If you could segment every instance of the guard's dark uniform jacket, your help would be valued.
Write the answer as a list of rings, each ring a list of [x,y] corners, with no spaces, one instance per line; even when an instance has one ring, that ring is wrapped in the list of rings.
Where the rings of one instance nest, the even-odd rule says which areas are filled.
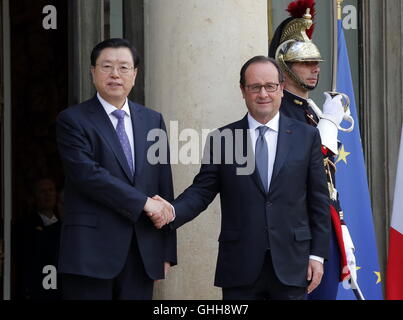
[[[301,121],[316,126],[319,121],[317,116],[306,100],[293,94],[286,90],[284,90],[284,95],[281,106],[280,110],[283,114],[287,116]]]

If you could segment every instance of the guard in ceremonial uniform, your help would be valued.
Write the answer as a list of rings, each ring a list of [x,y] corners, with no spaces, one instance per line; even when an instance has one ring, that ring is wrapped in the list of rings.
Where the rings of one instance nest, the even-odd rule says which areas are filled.
[[[332,219],[332,236],[328,260],[324,264],[324,275],[318,288],[309,295],[308,299],[315,300],[336,300],[339,282],[347,280],[351,277],[356,277],[356,272],[354,252],[354,246],[347,228],[343,220],[343,216],[335,184],[335,172],[336,168],[334,162],[335,157],[338,153],[339,145],[337,138],[338,130],[345,114],[341,95],[332,96],[328,93],[324,93],[326,97],[322,110],[309,98],[309,92],[315,89],[318,83],[320,70],[319,63],[323,61],[319,50],[311,40],[314,26],[312,21],[315,14],[315,0],[300,0],[291,2],[287,10],[291,16],[280,24],[275,33],[269,48],[269,56],[275,58],[284,72],[286,77],[284,95],[280,111],[287,116],[305,122],[318,128],[322,141],[322,150],[324,158],[324,164],[328,179],[329,193],[331,201],[330,212]]]

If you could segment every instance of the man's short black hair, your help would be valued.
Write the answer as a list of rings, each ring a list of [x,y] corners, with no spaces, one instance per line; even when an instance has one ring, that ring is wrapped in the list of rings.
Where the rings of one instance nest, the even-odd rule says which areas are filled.
[[[283,83],[285,79],[284,80],[284,75],[277,62],[273,59],[269,57],[263,56],[255,56],[247,61],[242,67],[240,73],[240,85],[244,88],[246,84],[245,75],[246,71],[249,66],[254,63],[272,63],[276,68],[278,72],[279,78],[279,83]]]
[[[95,67],[96,63],[97,60],[101,53],[101,51],[107,48],[128,48],[130,51],[132,55],[134,64],[134,68],[137,68],[140,62],[140,58],[135,47],[131,44],[128,40],[119,38],[112,38],[103,41],[96,45],[93,49],[91,55],[91,65]]]

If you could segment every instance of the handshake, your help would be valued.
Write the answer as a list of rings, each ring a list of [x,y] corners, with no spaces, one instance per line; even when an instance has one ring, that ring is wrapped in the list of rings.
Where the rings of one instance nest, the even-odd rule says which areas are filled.
[[[169,202],[157,195],[148,199],[144,207],[144,210],[153,223],[156,228],[160,229],[167,224],[174,220],[174,212],[173,208]]]

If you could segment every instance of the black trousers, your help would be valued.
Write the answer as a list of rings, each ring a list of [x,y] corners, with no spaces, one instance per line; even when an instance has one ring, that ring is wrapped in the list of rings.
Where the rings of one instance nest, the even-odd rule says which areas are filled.
[[[307,287],[296,287],[284,285],[277,277],[274,271],[270,252],[268,249],[262,270],[257,280],[252,285],[239,287],[223,288],[223,300],[307,300]]]
[[[112,279],[100,279],[78,275],[68,274],[62,274],[62,287],[64,300],[151,300],[152,298],[154,280],[149,277],[146,272],[142,261],[135,236],[134,234],[126,263],[118,276]]]

